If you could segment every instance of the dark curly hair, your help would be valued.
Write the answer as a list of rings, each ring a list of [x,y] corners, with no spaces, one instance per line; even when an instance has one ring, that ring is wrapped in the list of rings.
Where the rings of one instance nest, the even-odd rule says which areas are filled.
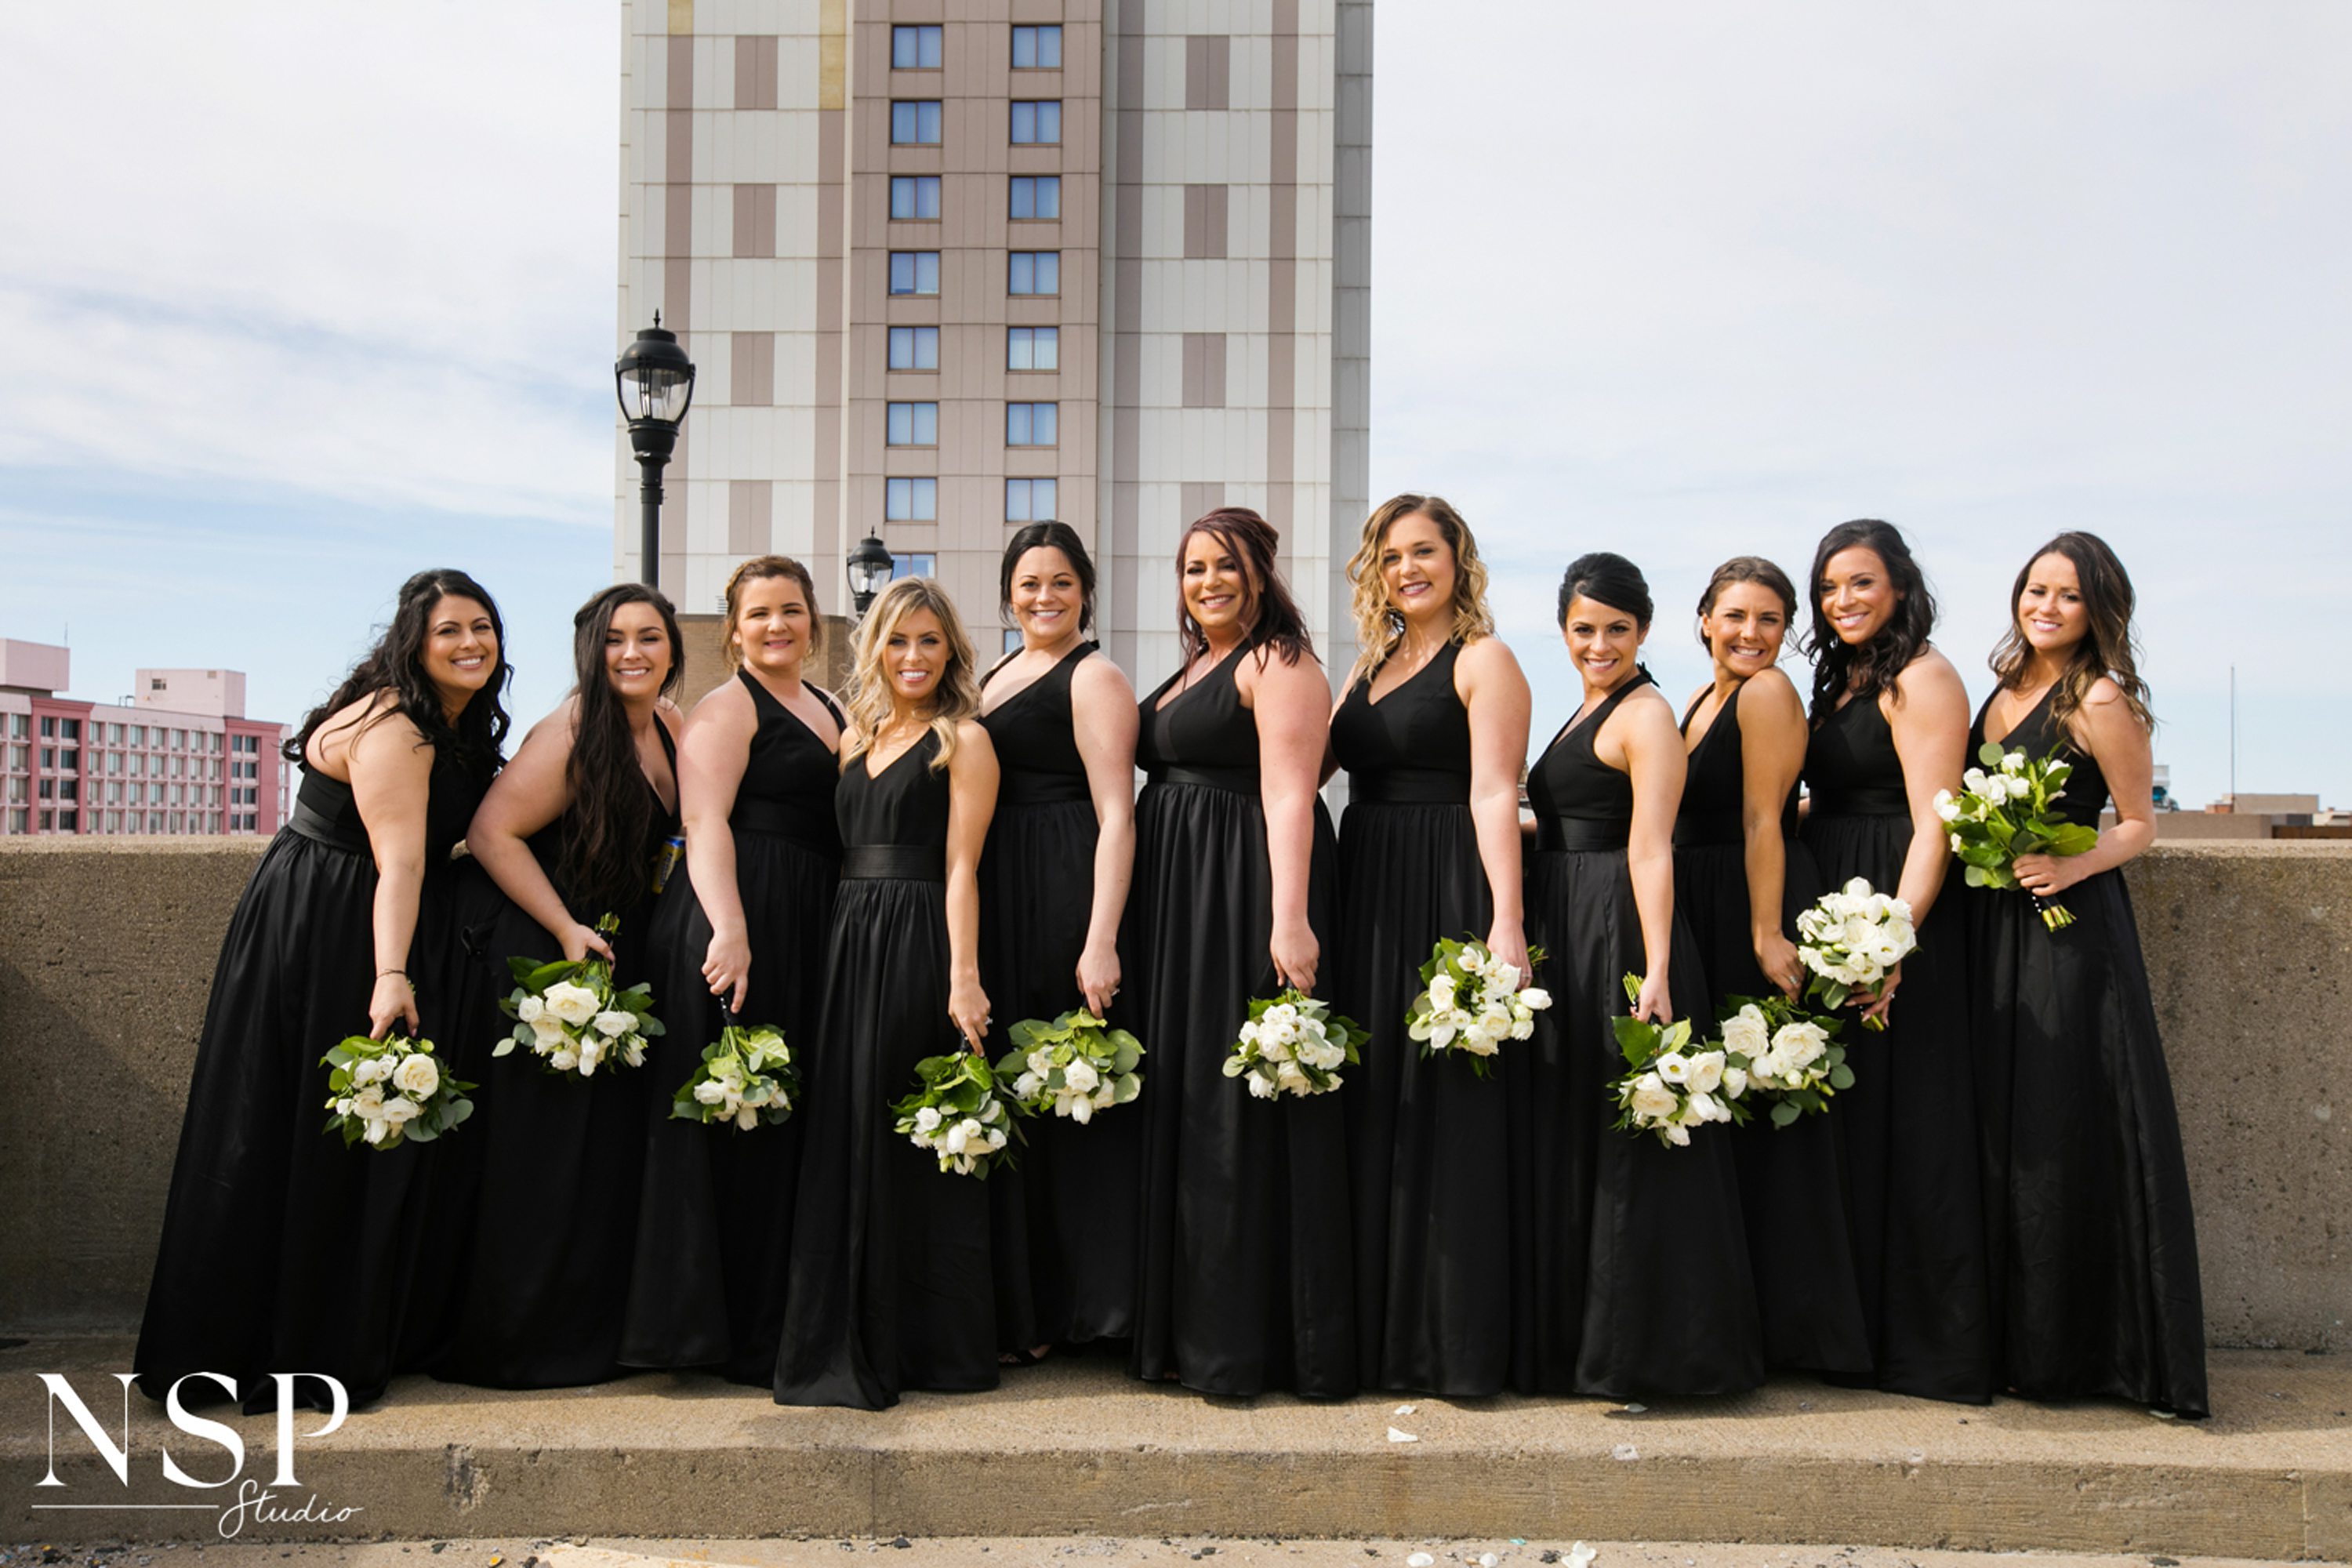
[[[1823,536],[1815,552],[1809,587],[1811,612],[1802,650],[1815,659],[1810,717],[1816,725],[1835,710],[1849,689],[1858,700],[1895,689],[1899,675],[1927,648],[1937,615],[1935,599],[1903,536],[1894,525],[1880,520],[1856,520],[1835,526]],[[1859,546],[1877,553],[1899,598],[1890,620],[1866,645],[1850,646],[1839,637],[1822,606],[1822,585],[1829,562],[1840,552]]]
[[[415,574],[399,589],[392,619],[381,630],[376,643],[322,703],[311,710],[280,751],[288,762],[304,763],[308,742],[338,711],[380,691],[393,692],[397,710],[408,718],[436,754],[451,755],[468,772],[484,780],[497,772],[503,759],[502,745],[511,723],[503,700],[512,676],[501,616],[493,598],[468,574],[453,569],[434,569]],[[489,682],[466,704],[454,725],[446,716],[440,696],[424,669],[422,655],[436,609],[444,597],[473,599],[486,609],[498,641],[497,667]],[[384,707],[359,722],[362,732],[394,710]]]
[[[627,605],[646,604],[656,608],[673,651],[672,665],[658,695],[671,697],[683,682],[685,657],[674,608],[667,596],[646,584],[628,583],[612,586],[593,596],[575,615],[574,660],[577,695],[576,726],[565,774],[572,803],[563,816],[560,843],[571,894],[581,902],[572,912],[591,923],[606,910],[630,903],[645,893],[653,866],[646,847],[655,810],[624,702],[608,679],[604,648],[615,611]]]

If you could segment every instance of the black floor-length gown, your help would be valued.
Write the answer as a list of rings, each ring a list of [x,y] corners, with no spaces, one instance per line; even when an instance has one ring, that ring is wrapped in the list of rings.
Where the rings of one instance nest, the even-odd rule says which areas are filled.
[[[742,1130],[672,1118],[671,1102],[728,1023],[725,998],[711,995],[701,971],[713,929],[682,859],[652,912],[651,946],[659,964],[654,992],[667,1032],[650,1050],[644,1181],[620,1361],[639,1367],[714,1366],[730,1380],[767,1387],[772,1379],[782,1329],[791,1231],[806,1120],[800,1103],[785,1121]],[[740,1024],[779,1027],[796,1061],[816,1038],[824,957],[841,860],[833,802],[839,777],[835,750],[748,672],[739,672],[758,719],[729,822],[751,970]],[[840,710],[813,686],[809,691],[842,726]]]
[[[2031,898],[2020,889],[1960,889],[1959,903],[1969,931],[1996,1308],[2002,1385],[2036,1399],[2108,1394],[2194,1416],[2209,1410],[2200,1287],[2190,1194],[2171,1089],[2130,899],[2119,868],[2090,876],[2056,898],[2075,923],[2052,932]],[[2048,695],[2000,743],[2038,760],[2061,748],[2072,769],[2057,815],[2095,826],[2110,791],[2097,765],[2052,718]],[[1970,740],[1971,752],[1986,740],[1980,710]]]
[[[1012,1048],[1005,1027],[1023,1019],[1052,1019],[1084,1004],[1075,975],[1090,924],[1099,827],[1075,731],[1070,682],[1097,645],[1083,641],[1048,671],[980,719],[994,741],[1002,781],[981,872],[982,979],[997,1024],[988,1045],[992,1058]],[[1128,1336],[1133,1326],[1139,1100],[1086,1125],[1050,1115],[1030,1121],[1018,1170],[992,1178],[1000,1337],[1007,1350]],[[1148,1086],[1157,1063],[1148,1053],[1142,1071]]]
[[[1429,1057],[1406,1033],[1405,1012],[1423,986],[1419,972],[1439,937],[1485,939],[1492,922],[1492,899],[1472,816],[1470,717],[1453,683],[1459,647],[1452,643],[1375,703],[1369,675],[1349,689],[1332,720],[1332,749],[1350,784],[1339,839],[1339,926],[1326,959],[1338,1007],[1372,1030],[1373,1039],[1339,1097],[1349,1123],[1360,1363],[1365,1385],[1464,1397],[1494,1395],[1507,1384],[1510,1354],[1509,1173],[1490,1155],[1504,1145],[1515,1056],[1528,1043],[1505,1042],[1482,1079],[1457,1052]]]
[[[264,855],[228,925],[208,1001],[134,1366],[143,1393],[159,1400],[182,1375],[202,1370],[231,1376],[248,1410],[275,1403],[271,1372],[322,1371],[341,1380],[353,1406],[380,1397],[390,1377],[426,1353],[444,1309],[453,1264],[449,1238],[431,1231],[427,1186],[461,1141],[478,1135],[470,1123],[446,1140],[377,1151],[326,1132],[329,1071],[320,1059],[344,1037],[366,1033],[376,966],[372,919],[379,873],[350,784],[305,768],[292,816]],[[436,755],[428,781],[423,888],[407,963],[424,1037],[435,1041],[446,1072],[466,1057],[461,1037],[473,1026],[453,996],[458,963],[449,858],[488,784],[448,755]],[[191,1405],[222,1396],[203,1381],[183,1392]],[[313,1381],[297,1384],[298,1398],[323,1404],[329,1394]]]
[[[1872,1365],[1852,1240],[1843,1212],[1843,1187],[1837,1132],[1830,1123],[1837,1109],[1778,1128],[1760,1106],[1748,1125],[1727,1130],[1734,1146],[1768,1367],[1853,1374],[1867,1373]],[[1675,828],[1676,908],[1693,936],[1710,992],[1703,1026],[1729,1016],[1729,996],[1759,998],[1779,994],[1755,958],[1746,858],[1744,751],[1738,706],[1744,686],[1734,688],[1688,758],[1688,773]],[[1780,813],[1784,850],[1783,931],[1794,940],[1794,917],[1821,896],[1820,876],[1811,853],[1799,838],[1794,784]],[[1704,692],[1681,721],[1686,735]]]
[[[1512,1384],[1521,1392],[1612,1397],[1712,1394],[1752,1389],[1763,1381],[1759,1327],[1729,1127],[1701,1127],[1685,1148],[1612,1127],[1620,1111],[1606,1086],[1624,1069],[1612,1020],[1629,1012],[1622,977],[1645,973],[1647,960],[1627,854],[1633,798],[1630,777],[1597,760],[1593,740],[1616,706],[1651,679],[1642,671],[1552,742],[1531,768],[1528,786],[1538,834],[1527,875],[1531,941],[1548,949],[1555,1006],[1540,1015],[1509,1095],[1512,1215]],[[1707,991],[1690,929],[1676,910],[1667,970],[1674,1016],[1701,1021]]]
[[[1150,779],[1139,800],[1136,879],[1122,959],[1143,994],[1139,1035],[1149,1052],[1141,1122],[1142,1209],[1133,1369],[1147,1379],[1171,1377],[1202,1393],[1242,1396],[1278,1388],[1317,1397],[1347,1397],[1358,1387],[1344,1120],[1337,1097],[1352,1091],[1353,1068],[1333,1093],[1259,1100],[1221,1069],[1254,996],[1272,996],[1279,987],[1271,961],[1272,887],[1255,718],[1237,699],[1235,668],[1256,646],[1248,642],[1161,708],[1175,677],[1141,702],[1139,762]],[[1328,816],[1317,802],[1307,912],[1331,963],[1334,844]]]
[[[1969,1403],[1985,1403],[1992,1392],[1992,1339],[1969,1029],[1966,923],[1950,910],[1960,879],[1956,869],[1918,931],[1883,1034],[1864,1029],[1853,1010],[1841,1037],[1857,1082],[1838,1097],[1828,1117],[1845,1152],[1846,1203],[1877,1386],[1890,1391]],[[1804,774],[1812,802],[1801,833],[1826,886],[1835,889],[1857,876],[1890,897],[1896,892],[1913,830],[1900,759],[1877,698],[1861,696],[1831,714],[1811,732]]]
[[[948,1015],[951,962],[943,881],[951,793],[949,771],[929,766],[940,742],[929,733],[873,776],[862,756],[842,773],[835,800],[845,851],[817,1031],[802,1058],[805,1146],[791,1242],[787,1306],[772,1389],[778,1404],[887,1409],[907,1390],[972,1391],[995,1387],[998,1378],[988,1182],[939,1169],[938,1159],[894,1131],[889,1104],[915,1092],[919,1060],[965,1048]]]
[[[450,1345],[433,1370],[445,1379],[505,1389],[577,1386],[617,1377],[644,1163],[647,1100],[667,1100],[677,1084],[657,1084],[647,1062],[635,1068],[608,1058],[589,1079],[549,1073],[527,1046],[481,1063],[476,1114],[467,1129],[471,1163],[470,1240]],[[582,906],[564,861],[570,814],[530,837],[527,843],[570,912],[591,926],[608,911],[618,918],[612,979],[620,989],[648,982],[658,971],[652,943],[652,868],[679,818],[641,774],[652,803],[641,859],[648,873],[644,893],[610,910]],[[559,942],[481,874],[467,890],[479,917],[465,933],[476,957],[477,1030],[492,1044],[514,1026],[496,1006],[515,987],[506,960],[516,955],[546,963],[562,957]],[[656,731],[676,774],[676,745],[666,722]],[[654,1016],[664,1018],[673,1000],[655,991]]]

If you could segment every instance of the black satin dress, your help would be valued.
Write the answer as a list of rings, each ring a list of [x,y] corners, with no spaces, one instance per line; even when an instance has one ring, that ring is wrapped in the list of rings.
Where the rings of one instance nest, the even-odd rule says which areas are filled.
[[[1956,868],[1917,932],[1919,946],[1906,960],[1885,1033],[1864,1029],[1854,1008],[1841,1037],[1856,1085],[1838,1096],[1827,1116],[1844,1149],[1847,1211],[1874,1370],[1866,1379],[1889,1391],[1968,1403],[1985,1403],[1992,1394],[1992,1335],[1979,1170],[1965,921],[1951,911],[1960,878]],[[1913,830],[1900,759],[1876,697],[1852,700],[1818,724],[1810,739],[1805,774],[1812,803],[1801,833],[1826,886],[1835,889],[1857,876],[1889,896],[1896,892]]]
[[[1841,1099],[1830,1111],[1777,1128],[1761,1108],[1747,1126],[1725,1130],[1734,1144],[1768,1368],[1866,1374],[1872,1365],[1851,1236],[1843,1213],[1843,1183],[1834,1120]],[[1675,825],[1676,910],[1686,921],[1709,984],[1707,1022],[1729,1016],[1728,996],[1763,997],[1779,994],[1755,957],[1746,858],[1744,756],[1738,706],[1743,687],[1735,687],[1689,756],[1685,788]],[[1821,879],[1811,854],[1799,838],[1794,785],[1780,812],[1784,855],[1782,931],[1794,940],[1794,917],[1821,896]],[[1685,736],[1706,692],[1681,720]]]
[[[2128,891],[2119,869],[2089,876],[2057,897],[2075,923],[2051,932],[2021,889],[1963,889],[1958,900],[1971,936],[1974,1015],[2002,1385],[2030,1398],[2117,1397],[2196,1417],[2208,1413],[2201,1296],[2190,1195],[2172,1093]],[[2072,768],[2059,814],[2095,826],[2110,791],[2095,763],[2052,720],[2048,695],[2000,742],[2039,760],[2062,748]],[[1981,709],[1970,738],[1971,754],[1986,740]]]
[[[1629,1012],[1622,977],[1646,972],[1647,960],[1627,854],[1633,805],[1632,780],[1594,755],[1594,738],[1621,702],[1651,681],[1642,671],[1551,742],[1530,769],[1528,788],[1538,831],[1527,881],[1530,942],[1546,947],[1554,1001],[1513,1070],[1508,1152],[1512,1195],[1512,1384],[1519,1392],[1617,1397],[1714,1394],[1752,1389],[1763,1381],[1759,1325],[1729,1127],[1697,1129],[1688,1147],[1667,1148],[1652,1134],[1616,1131],[1617,1107],[1606,1086],[1623,1070],[1612,1020]],[[1700,1019],[1708,995],[1691,929],[1676,910],[1667,970],[1675,1016]]]
[[[271,1372],[320,1371],[341,1380],[354,1407],[379,1398],[394,1373],[411,1368],[428,1352],[445,1310],[450,1272],[446,1239],[431,1232],[429,1186],[458,1142],[478,1135],[470,1123],[450,1139],[378,1151],[326,1132],[329,1071],[320,1059],[344,1037],[366,1034],[376,969],[372,921],[379,873],[349,784],[305,769],[291,818],[271,842],[230,920],[208,997],[149,1297],[133,1363],[142,1392],[158,1400],[185,1373],[208,1370],[230,1376],[248,1411],[275,1405]],[[428,781],[423,887],[407,962],[421,1026],[449,1071],[474,1021],[452,1005],[458,951],[449,858],[488,782],[448,756],[436,756]],[[192,1406],[226,1397],[207,1381],[182,1392]],[[329,1392],[313,1380],[296,1385],[301,1401],[324,1405]]]
[[[1510,1193],[1507,1168],[1486,1155],[1504,1145],[1515,1056],[1533,1042],[1505,1042],[1482,1079],[1456,1052],[1430,1057],[1406,1033],[1406,1009],[1423,986],[1419,972],[1439,937],[1486,937],[1493,904],[1470,808],[1470,717],[1453,683],[1459,648],[1453,644],[1374,703],[1369,676],[1352,686],[1332,720],[1332,751],[1349,775],[1350,797],[1339,837],[1339,932],[1327,957],[1337,1006],[1374,1032],[1363,1062],[1339,1095],[1349,1123],[1360,1363],[1366,1386],[1474,1398],[1500,1393],[1507,1382],[1510,1344]]]
[[[470,1208],[452,1228],[471,1227],[461,1297],[449,1347],[433,1371],[446,1380],[502,1388],[563,1387],[602,1383],[624,1372],[620,1351],[637,1225],[648,1100],[667,1101],[677,1085],[656,1081],[651,1051],[640,1068],[608,1059],[590,1079],[549,1073],[527,1047],[481,1063],[476,1113],[465,1130],[476,1170]],[[612,978],[623,989],[659,973],[652,944],[652,868],[679,818],[641,774],[652,802],[641,860],[648,874],[644,892],[617,910],[590,909],[580,903],[564,855],[569,813],[526,841],[568,910],[592,926],[606,911],[619,918]],[[561,946],[541,925],[479,873],[471,889],[480,916],[465,933],[477,957],[477,1031],[492,1045],[514,1026],[496,1006],[515,987],[506,960],[518,955],[545,963],[562,958]],[[676,774],[676,744],[667,724],[656,721],[656,733]],[[666,1018],[674,1000],[655,991],[655,1016]]]
[[[1097,649],[1083,641],[1047,672],[979,720],[990,731],[1000,764],[1000,793],[981,868],[981,951],[983,982],[997,1023],[988,1044],[992,1059],[1013,1048],[1004,1029],[1024,1018],[1052,1019],[1083,1004],[1075,975],[1091,920],[1099,826],[1075,732],[1070,685],[1079,664]],[[1133,1205],[1138,1184],[1139,1100],[1087,1126],[1050,1115],[1029,1121],[1019,1168],[990,1178],[995,1228],[999,1332],[1005,1350],[1126,1337],[1132,1332],[1136,1259]],[[1142,1070],[1149,1086],[1157,1063],[1147,1054]]]
[[[1139,761],[1150,778],[1139,800],[1136,880],[1121,955],[1142,996],[1137,1032],[1149,1052],[1140,1116],[1142,1206],[1133,1371],[1149,1380],[1171,1377],[1202,1393],[1245,1396],[1277,1388],[1316,1397],[1347,1397],[1358,1384],[1343,1096],[1356,1090],[1354,1068],[1333,1093],[1262,1100],[1221,1070],[1253,998],[1279,990],[1269,953],[1273,896],[1255,714],[1240,704],[1234,679],[1249,643],[1161,707],[1177,676],[1141,702]],[[1319,799],[1315,806],[1307,918],[1332,962],[1334,840]]]
[[[772,1389],[778,1404],[887,1409],[906,1389],[959,1391],[994,1388],[998,1378],[988,1182],[939,1170],[937,1159],[895,1131],[889,1104],[917,1091],[916,1063],[964,1047],[948,1016],[950,968],[944,877],[950,801],[950,773],[929,767],[940,742],[929,732],[873,777],[860,757],[841,774],[835,801],[845,851],[817,1031],[802,1055],[805,1146],[791,1242],[787,1306]]]
[[[660,965],[654,989],[667,1033],[653,1044],[645,1070],[651,1074],[642,1196],[620,1361],[632,1366],[713,1366],[731,1381],[764,1387],[772,1383],[782,1330],[792,1222],[803,1142],[803,1106],[782,1123],[740,1131],[672,1118],[671,1102],[728,1023],[724,998],[711,995],[701,971],[713,929],[682,858],[673,871],[652,915],[651,945]],[[729,823],[751,968],[740,1023],[780,1027],[796,1059],[817,1037],[817,1012],[841,857],[833,798],[840,777],[835,751],[748,672],[738,672],[758,718]],[[828,696],[808,688],[840,728],[843,716]]]

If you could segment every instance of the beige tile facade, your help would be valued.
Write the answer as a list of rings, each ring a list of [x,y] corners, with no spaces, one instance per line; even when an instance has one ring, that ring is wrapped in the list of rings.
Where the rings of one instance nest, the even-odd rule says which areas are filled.
[[[735,560],[769,548],[807,558],[830,609],[846,596],[842,557],[869,530],[901,555],[927,554],[991,649],[1009,479],[1055,479],[1056,514],[1091,542],[1102,568],[1105,640],[1139,681],[1156,680],[1173,663],[1173,544],[1185,521],[1216,503],[1255,506],[1284,532],[1286,565],[1330,662],[1344,668],[1346,545],[1366,509],[1370,0],[625,0],[618,343],[662,310],[698,364],[697,397],[668,477],[661,580],[687,612],[709,611]],[[615,574],[635,572],[636,472],[624,432],[616,433]],[[1059,68],[1015,68],[1015,27],[1059,27]],[[893,27],[938,26],[938,64],[893,68]],[[1014,180],[1059,178],[1058,216],[1013,218]],[[1013,368],[1010,332],[1046,327],[1059,334],[1052,368]],[[887,518],[892,479],[936,481],[932,518]],[[892,217],[893,178],[937,180],[936,217],[925,188],[918,217]],[[919,367],[892,368],[892,328],[936,328]],[[1047,105],[1058,109],[1059,141],[1016,141]],[[1054,436],[1039,443],[1034,405],[1052,405]],[[937,141],[893,142],[894,109],[908,128]],[[1052,291],[1013,292],[1051,266]],[[928,439],[891,444],[893,404],[906,433]]]

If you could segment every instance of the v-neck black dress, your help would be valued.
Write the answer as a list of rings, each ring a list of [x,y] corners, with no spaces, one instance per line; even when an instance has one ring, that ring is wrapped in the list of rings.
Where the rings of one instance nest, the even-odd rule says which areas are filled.
[[[1506,1042],[1483,1079],[1454,1053],[1430,1057],[1405,1034],[1405,1011],[1423,985],[1418,972],[1439,937],[1486,936],[1494,909],[1470,809],[1471,742],[1468,712],[1454,686],[1459,647],[1452,644],[1374,703],[1369,676],[1351,688],[1332,719],[1332,748],[1350,784],[1339,838],[1339,930],[1327,960],[1337,1005],[1373,1032],[1362,1064],[1339,1095],[1349,1121],[1360,1360],[1367,1386],[1469,1398],[1495,1394],[1507,1385],[1510,1351],[1508,1169],[1489,1156],[1504,1145],[1516,1057],[1527,1043]]]
[[[1872,1368],[1852,1242],[1843,1214],[1843,1183],[1833,1108],[1829,1115],[1805,1117],[1784,1128],[1759,1113],[1747,1126],[1724,1130],[1734,1144],[1768,1367],[1861,1375]],[[1744,748],[1738,708],[1744,685],[1734,688],[1689,756],[1685,793],[1676,821],[1675,863],[1677,910],[1686,921],[1709,984],[1708,1022],[1729,1016],[1731,995],[1757,998],[1778,994],[1755,957],[1746,855]],[[1821,896],[1821,878],[1811,853],[1799,837],[1794,784],[1780,812],[1784,856],[1782,932],[1794,941],[1794,918]],[[1704,691],[1681,720],[1685,736],[1705,696]]]
[[[451,1343],[434,1372],[449,1380],[507,1389],[573,1386],[606,1381],[624,1371],[619,1353],[630,1283],[644,1156],[646,1102],[677,1088],[656,1084],[649,1068],[607,1062],[589,1079],[549,1074],[527,1047],[479,1061],[475,1114],[462,1130],[462,1146],[478,1174],[456,1229],[469,1233]],[[562,956],[556,940],[477,870],[476,894],[488,900],[488,912],[466,934],[478,958],[476,1032],[492,1044],[514,1026],[496,1006],[513,989],[508,957],[551,962]],[[613,912],[621,923],[612,942],[615,985],[639,984],[657,973],[652,942],[653,869],[679,817],[641,775],[653,802],[641,854],[647,878],[642,893]],[[581,906],[563,852],[569,823],[562,817],[526,841],[572,915],[592,923],[607,911]],[[656,734],[676,775],[677,748],[667,723],[656,721]],[[668,1001],[656,993],[656,1016]]]
[[[1098,650],[1083,641],[1045,673],[979,719],[992,739],[1000,766],[999,797],[982,864],[980,942],[983,980],[996,1022],[988,1045],[992,1058],[1012,1049],[1006,1028],[1024,1018],[1051,1019],[1083,1004],[1075,975],[1091,921],[1099,826],[1076,737],[1070,687],[1080,664]],[[1084,1126],[1054,1116],[1030,1120],[1018,1169],[990,1179],[995,1228],[999,1333],[1007,1350],[1124,1337],[1132,1332],[1136,1258],[1133,1211],[1138,1176],[1139,1101]],[[1142,1070],[1148,1086],[1157,1063],[1148,1055]]]
[[[652,1075],[643,1194],[620,1360],[634,1366],[713,1366],[732,1382],[771,1384],[782,1331],[791,1228],[803,1140],[802,1106],[785,1122],[741,1131],[672,1118],[671,1101],[728,1022],[724,998],[711,995],[701,971],[713,931],[684,859],[673,870],[653,914],[652,945],[660,965],[654,990],[667,1033],[655,1043],[645,1069]],[[758,718],[729,823],[751,968],[740,1022],[779,1027],[796,1058],[813,1040],[841,858],[833,803],[840,774],[835,750],[753,677],[739,670]],[[809,691],[841,728],[844,718],[829,697],[812,687]]]
[[[1136,877],[1121,956],[1141,994],[1137,1032],[1148,1052],[1142,1113],[1140,1251],[1132,1369],[1150,1380],[1171,1376],[1202,1393],[1247,1396],[1276,1388],[1319,1397],[1345,1397],[1358,1387],[1343,1097],[1353,1082],[1324,1095],[1259,1100],[1222,1069],[1252,999],[1279,989],[1269,953],[1273,893],[1255,713],[1241,705],[1234,681],[1239,659],[1255,656],[1247,643],[1162,708],[1175,676],[1141,702],[1139,763],[1150,777],[1138,804]],[[1334,837],[1319,800],[1315,808],[1307,911],[1328,969],[1332,958]]]
[[[2106,1394],[2196,1417],[2208,1412],[2201,1295],[2193,1215],[2175,1106],[2128,890],[2118,868],[2089,876],[2057,897],[2075,923],[2052,932],[2021,889],[1960,889],[1958,901],[1971,937],[1973,1024],[1983,1121],[2001,1384],[2028,1397],[2062,1399]],[[2056,751],[2073,767],[2057,815],[2095,826],[2110,791],[2096,764],[2052,718],[2048,695],[1999,743],[2039,761]],[[1986,740],[1983,709],[1970,735],[1971,752]]]
[[[1538,833],[1527,874],[1531,942],[1547,948],[1555,1004],[1538,1020],[1509,1098],[1512,1208],[1512,1384],[1522,1393],[1627,1396],[1712,1394],[1752,1389],[1763,1380],[1759,1328],[1729,1128],[1702,1128],[1684,1148],[1612,1127],[1619,1111],[1606,1087],[1623,1068],[1612,1020],[1629,1012],[1622,977],[1646,972],[1646,951],[1627,856],[1634,794],[1630,777],[1597,759],[1594,738],[1620,704],[1651,679],[1642,671],[1551,742],[1531,768],[1528,786]],[[1675,1017],[1702,1020],[1708,993],[1689,926],[1676,910],[1668,963],[1670,998]]]
[[[951,967],[945,900],[945,863],[950,805],[950,774],[930,765],[940,742],[929,732],[872,777],[862,756],[841,773],[835,801],[845,851],[816,1033],[802,1054],[805,1144],[792,1235],[786,1310],[772,1391],[778,1404],[887,1409],[907,1390],[986,1390],[998,1383],[988,1183],[938,1169],[938,1160],[894,1131],[889,1104],[914,1092],[919,1059],[965,1048],[947,1013]]]

